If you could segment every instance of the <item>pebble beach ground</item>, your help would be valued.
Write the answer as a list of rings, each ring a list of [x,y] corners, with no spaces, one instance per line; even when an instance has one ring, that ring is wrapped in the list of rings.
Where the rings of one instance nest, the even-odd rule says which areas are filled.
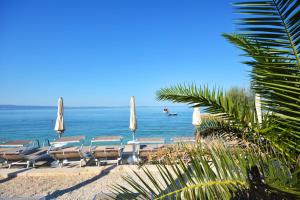
[[[107,166],[80,168],[56,168],[28,169],[30,170],[22,169],[0,169],[0,199],[14,199],[18,198],[31,199],[38,199],[42,197],[45,199],[57,199],[72,200],[79,199],[77,200],[86,199],[105,199],[106,195],[110,193],[110,186],[114,184],[121,184],[124,186],[129,187],[129,185],[124,182],[121,176],[132,173],[132,170],[138,171],[142,176],[143,172],[137,166],[131,165],[122,165],[118,166],[114,165],[109,165]],[[155,166],[148,166],[155,176],[159,174]]]

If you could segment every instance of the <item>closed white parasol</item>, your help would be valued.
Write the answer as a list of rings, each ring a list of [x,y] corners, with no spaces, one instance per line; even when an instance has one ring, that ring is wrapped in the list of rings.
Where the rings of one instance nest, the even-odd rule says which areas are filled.
[[[261,127],[262,121],[262,115],[261,102],[261,98],[260,94],[255,94],[255,104],[257,115],[258,122],[260,125]]]
[[[133,149],[133,154],[131,158],[128,159],[129,163],[134,163],[138,161],[138,159],[136,153],[136,144],[139,142],[136,142],[135,137],[135,133],[137,129],[136,108],[135,110],[135,99],[133,95],[130,100],[130,123],[129,128],[132,132],[133,140],[128,142],[130,144],[132,144]]]
[[[192,123],[195,127],[196,131],[196,139],[197,141],[201,140],[201,138],[199,130],[199,126],[200,126],[202,121],[201,120],[200,107],[194,107],[193,115],[192,119]]]
[[[58,106],[57,117],[55,127],[54,129],[59,135],[60,138],[62,134],[65,130],[64,121],[64,111],[63,100],[61,96],[58,100]]]
[[[135,141],[135,132],[137,128],[136,110],[135,107],[135,99],[133,95],[130,100],[130,123],[129,128],[133,133],[133,141]]]
[[[193,115],[192,120],[192,124],[195,126],[200,126],[201,124],[201,120],[200,107],[194,107]]]

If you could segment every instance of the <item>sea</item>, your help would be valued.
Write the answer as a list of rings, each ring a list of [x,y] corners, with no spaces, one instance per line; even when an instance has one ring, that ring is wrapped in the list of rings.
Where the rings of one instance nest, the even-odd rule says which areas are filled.
[[[66,107],[64,110],[64,118],[66,130],[62,136],[75,136],[82,135],[86,136],[84,144],[89,146],[91,138],[98,136],[122,136],[124,142],[132,140],[132,134],[129,129],[129,125],[130,107]],[[41,144],[48,140],[51,141],[59,137],[54,130],[57,112],[57,107],[29,106],[0,106],[0,143],[11,140],[22,139],[38,139]],[[169,107],[170,113],[177,113],[177,116],[169,116],[163,112],[163,107],[159,106],[147,107],[149,106],[138,106],[136,109],[138,128],[136,132],[136,138],[141,137],[165,137],[166,143],[170,143],[172,137],[181,136],[194,136],[194,128],[192,124],[192,116],[193,108],[186,106],[177,106]]]

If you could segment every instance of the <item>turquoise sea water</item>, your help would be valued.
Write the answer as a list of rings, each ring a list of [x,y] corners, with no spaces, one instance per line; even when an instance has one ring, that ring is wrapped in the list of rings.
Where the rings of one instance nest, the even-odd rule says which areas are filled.
[[[98,108],[65,108],[65,112],[64,117],[66,125],[66,130],[63,136],[86,135],[86,140],[85,144],[88,145],[91,138],[96,136],[109,135],[120,135],[124,137],[124,141],[132,140],[132,135],[129,129],[129,107],[100,107]],[[0,142],[17,139],[39,139],[41,142],[45,139],[53,140],[57,135],[54,130],[57,109],[54,107],[18,107],[2,106],[0,109]],[[179,136],[193,136],[192,115],[193,110],[188,107],[169,107],[172,113],[178,113],[178,116],[168,116],[162,112],[163,107],[136,107],[137,112],[138,128],[136,133],[136,137],[164,137],[168,143],[172,137]]]

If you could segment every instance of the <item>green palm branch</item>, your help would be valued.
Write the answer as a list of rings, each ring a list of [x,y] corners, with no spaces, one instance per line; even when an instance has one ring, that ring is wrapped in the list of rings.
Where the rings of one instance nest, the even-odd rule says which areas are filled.
[[[267,47],[272,54],[278,56],[287,61],[291,61],[295,66],[293,67],[300,67],[300,60],[299,56],[300,52],[300,39],[299,35],[300,29],[299,30],[300,22],[300,0],[262,0],[260,1],[252,1],[236,3],[235,4],[238,13],[245,14],[250,17],[241,18],[237,23],[240,27],[240,34],[256,41],[263,47]]]
[[[255,148],[243,149],[239,148],[229,148],[225,146],[200,148],[195,154],[191,155],[191,162],[187,164],[181,161],[172,165],[157,165],[160,179],[154,176],[146,167],[142,167],[144,177],[135,172],[135,176],[128,176],[123,178],[131,187],[130,189],[121,185],[114,185],[113,192],[121,199],[135,199],[138,193],[140,199],[296,199],[300,197],[299,167],[289,164],[290,160],[278,153],[278,149],[293,159],[300,153],[300,35],[300,0],[259,0],[255,1],[245,2],[235,4],[238,12],[245,15],[238,21],[239,29],[238,34],[224,35],[229,41],[245,51],[245,56],[252,58],[246,63],[251,66],[251,81],[252,89],[262,97],[263,113],[267,115],[261,127],[256,125],[256,115],[251,103],[245,105],[236,103],[233,97],[219,89],[208,89],[208,87],[197,87],[193,85],[180,85],[162,89],[157,92],[157,99],[190,104],[194,106],[205,106],[205,111],[214,114],[219,114],[222,123],[217,123],[210,126],[221,127],[223,123],[239,130],[245,130],[254,135],[258,133],[268,140],[271,146],[262,150]]]
[[[175,103],[187,103],[195,107],[198,106],[202,106],[207,113],[214,114],[217,118],[225,123],[226,122],[236,129],[240,129],[240,131],[247,129],[251,129],[254,127],[255,123],[254,124],[255,118],[254,99],[252,99],[242,90],[238,90],[234,88],[230,90],[226,93],[221,89],[211,89],[207,86],[202,87],[198,87],[194,85],[179,85],[167,88],[163,88],[157,91],[157,100],[167,100],[171,101]]]
[[[252,58],[252,61],[244,62],[252,67],[251,76],[252,87],[255,92],[260,94],[263,100],[264,110],[273,113],[273,128],[267,131],[261,130],[270,141],[283,152],[293,157],[300,153],[300,62],[299,58],[300,52],[300,0],[270,0],[268,1],[261,1],[236,3],[238,13],[250,15],[250,17],[244,17],[238,22],[240,29],[239,35],[231,34],[224,34],[224,37],[237,46],[245,51],[245,55]]]
[[[266,126],[262,127],[256,125],[257,120],[255,111],[247,105],[234,104],[232,98],[219,90],[209,90],[207,86],[202,89],[193,85],[191,86],[180,85],[162,89],[157,92],[158,99],[204,106],[207,106],[206,112],[215,114],[219,113],[229,121],[229,125],[242,127],[249,133],[259,133],[280,151],[288,156],[293,160],[300,152],[300,64],[299,60],[300,46],[300,0],[269,0],[265,1],[256,1],[236,3],[238,13],[249,15],[251,17],[243,17],[238,21],[240,34],[224,34],[224,37],[246,52],[244,55],[253,59],[245,63],[252,67],[251,74],[251,83],[253,91],[262,97],[263,113],[272,113],[267,120]]]
[[[293,174],[287,165],[274,154],[264,154],[257,149],[251,148],[247,149],[235,148],[228,148],[220,144],[207,147],[203,150],[200,146],[196,154],[191,155],[191,161],[188,165],[181,161],[177,164],[169,165],[157,165],[159,177],[153,175],[146,166],[141,169],[144,175],[134,172],[134,176],[124,176],[123,178],[131,188],[120,185],[113,185],[112,192],[116,195],[112,198],[121,199],[202,199],[250,199],[257,198],[268,199],[297,198],[300,194],[299,187],[297,190],[297,170]]]
[[[227,122],[214,117],[211,117],[207,119],[202,119],[201,124],[197,129],[197,130],[201,135],[202,137],[213,136],[224,136],[224,134],[229,134],[233,136],[237,136],[240,138],[242,138],[244,133],[243,130],[244,129],[239,129],[232,126],[228,123]]]
[[[288,86],[288,81],[282,82],[280,86],[279,81],[281,80],[273,78],[270,69],[272,69],[272,65],[277,62],[276,57],[279,57],[273,54],[273,59],[266,59],[269,55],[268,49],[262,47],[257,44],[257,42],[243,36],[239,35],[232,35],[224,34],[224,37],[246,52],[245,53],[255,59],[253,61],[245,63],[252,66],[252,83],[253,87],[263,98],[264,112],[272,112],[274,116],[269,116],[269,125],[267,129],[257,130],[256,131],[262,133],[263,137],[267,139],[279,150],[291,157],[295,152],[299,152],[299,135],[300,131],[299,127],[299,123],[291,117],[287,117],[282,114],[283,110],[288,116],[287,111],[292,108],[288,108],[290,104],[286,98],[292,98],[289,96],[289,92],[295,92],[291,95],[297,96],[297,88],[294,90]],[[258,84],[269,84],[266,82],[270,82],[272,84],[277,84],[277,88],[284,96],[279,96],[276,98],[268,93],[277,92],[275,87],[271,89],[266,87],[262,90],[256,88]],[[294,111],[296,111],[300,108],[295,107],[296,103],[293,106]],[[262,76],[266,81],[258,81]],[[268,68],[268,70],[264,70],[263,67]],[[286,88],[287,92],[281,89]],[[296,117],[300,117],[300,114],[299,116],[292,114]],[[287,73],[290,70],[286,70]]]

